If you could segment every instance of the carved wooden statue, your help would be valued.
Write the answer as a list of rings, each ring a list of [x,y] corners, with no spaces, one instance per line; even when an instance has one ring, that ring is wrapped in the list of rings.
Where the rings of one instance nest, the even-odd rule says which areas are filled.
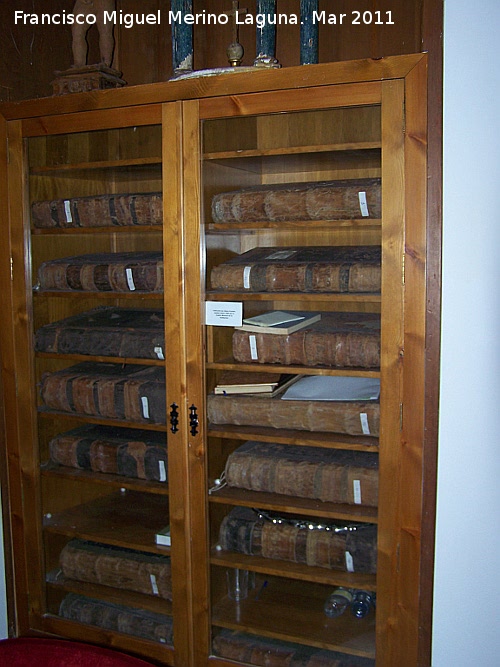
[[[115,10],[115,0],[76,0],[73,10],[73,14],[82,14],[86,16],[92,14],[96,16],[96,23],[99,33],[99,39],[100,61],[109,68],[112,62],[114,46],[113,27],[113,21],[104,21],[104,12],[111,12]],[[87,66],[87,56],[88,46],[86,40],[87,33],[91,26],[87,22],[82,25],[75,23],[72,26],[72,45],[74,62],[73,67],[78,68]]]

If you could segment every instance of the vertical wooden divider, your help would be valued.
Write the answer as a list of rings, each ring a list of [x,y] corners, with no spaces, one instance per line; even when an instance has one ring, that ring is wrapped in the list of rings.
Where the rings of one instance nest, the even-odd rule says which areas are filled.
[[[188,425],[188,460],[190,484],[190,500],[191,510],[189,527],[191,536],[192,584],[192,618],[194,637],[193,656],[195,665],[204,664],[211,653],[210,618],[208,511],[207,502],[206,460],[205,383],[204,357],[206,353],[203,335],[205,316],[205,274],[204,243],[201,193],[202,189],[201,174],[202,153],[199,102],[195,100],[183,102],[183,163],[184,169],[183,192],[185,233],[186,331],[187,394],[188,408],[195,407],[199,423],[195,434]]]
[[[171,407],[175,404],[179,417],[178,429],[175,433],[169,428],[167,432],[168,459],[169,509],[172,545],[171,550],[171,563],[172,571],[175,663],[179,665],[192,665],[192,660],[191,591],[190,522],[190,504],[186,499],[191,491],[188,466],[187,435],[188,412],[186,390],[186,330],[184,257],[185,253],[183,193],[182,186],[182,103],[175,102],[163,105],[162,122],[163,133],[162,142],[163,215],[164,302],[165,314],[167,406],[167,427],[169,423]]]

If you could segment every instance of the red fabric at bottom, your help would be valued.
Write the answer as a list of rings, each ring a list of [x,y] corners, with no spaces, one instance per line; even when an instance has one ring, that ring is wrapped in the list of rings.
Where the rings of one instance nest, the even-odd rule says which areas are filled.
[[[106,649],[82,643],[60,640],[32,638],[14,638],[0,641],[0,667],[151,667],[151,664],[137,658],[110,649]]]

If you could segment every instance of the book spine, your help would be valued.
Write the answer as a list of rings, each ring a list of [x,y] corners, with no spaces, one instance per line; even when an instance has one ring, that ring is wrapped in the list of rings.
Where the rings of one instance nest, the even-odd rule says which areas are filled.
[[[220,525],[219,543],[223,549],[261,557],[299,563],[317,567],[363,573],[376,573],[376,528],[369,526],[352,532],[346,531],[339,532],[322,530],[313,530],[285,524],[277,524],[265,521],[245,521],[228,515]]]
[[[63,600],[59,609],[59,615],[64,618],[104,629],[127,634],[162,643],[171,645],[173,640],[173,632],[172,619],[168,616],[112,604],[74,594],[69,594]]]
[[[232,339],[233,357],[240,362],[277,363],[289,365],[303,365],[312,366],[323,365],[335,367],[358,368],[378,368],[380,364],[380,346],[379,337],[353,333],[326,333],[307,329],[287,335],[276,335],[235,330]]]
[[[115,195],[54,200],[34,202],[32,206],[32,217],[34,226],[38,228],[49,228],[58,227],[62,228],[81,227],[126,226],[161,224],[162,216],[162,198],[160,193],[149,194]]]
[[[68,543],[62,550],[60,556],[60,564],[64,576],[70,579],[92,583],[158,596],[168,600],[172,599],[171,573],[170,560],[166,556],[163,563],[156,562],[144,556],[137,558],[130,558],[126,553],[116,549],[110,549],[100,548],[95,550],[91,548],[79,547],[78,541]]]
[[[349,181],[306,186],[254,189],[224,193],[214,196],[212,203],[212,217],[214,222],[223,223],[268,221],[321,220],[337,220],[366,217],[371,218],[381,218],[381,200],[380,181],[376,179],[368,179],[361,182]],[[360,198],[361,191],[366,202],[366,207],[361,207]]]
[[[279,399],[239,396],[219,396],[211,394],[207,398],[207,412],[209,421],[213,424],[257,425],[276,429],[295,429],[315,432],[319,431],[353,435],[379,436],[379,404],[374,402],[300,401],[283,401]]]
[[[133,378],[126,375],[109,377],[84,373],[76,375],[72,373],[52,373],[42,377],[41,396],[44,403],[49,408],[66,412],[102,417],[112,419],[124,419],[128,421],[155,423],[162,424],[166,422],[165,383],[161,381]]]
[[[211,289],[219,289],[258,292],[283,292],[292,291],[320,293],[369,292],[379,292],[381,283],[381,269],[379,264],[369,264],[360,262],[352,264],[318,263],[292,264],[279,263],[262,265],[251,264],[247,266],[241,265],[221,264],[211,270]]]
[[[100,263],[89,262],[83,265],[72,262],[70,258],[65,262],[47,262],[41,265],[38,273],[40,288],[47,290],[117,292],[144,291],[151,292],[161,292],[163,288],[163,261],[148,261],[133,263],[116,261],[111,254],[107,253],[102,255]]]

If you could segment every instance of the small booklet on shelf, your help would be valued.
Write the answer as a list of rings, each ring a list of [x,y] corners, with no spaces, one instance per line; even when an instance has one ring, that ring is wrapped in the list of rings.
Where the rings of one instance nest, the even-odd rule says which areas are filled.
[[[170,524],[156,533],[155,539],[157,545],[166,546],[171,546]]]
[[[283,391],[299,378],[299,375],[257,372],[231,371],[225,371],[221,374],[219,382],[214,389],[214,393],[220,395],[249,394],[261,394],[270,397],[272,397]]]
[[[236,329],[250,332],[267,333],[282,335],[287,335],[304,328],[320,320],[322,315],[320,313],[302,312],[273,311],[243,319],[242,326],[235,327]]]

